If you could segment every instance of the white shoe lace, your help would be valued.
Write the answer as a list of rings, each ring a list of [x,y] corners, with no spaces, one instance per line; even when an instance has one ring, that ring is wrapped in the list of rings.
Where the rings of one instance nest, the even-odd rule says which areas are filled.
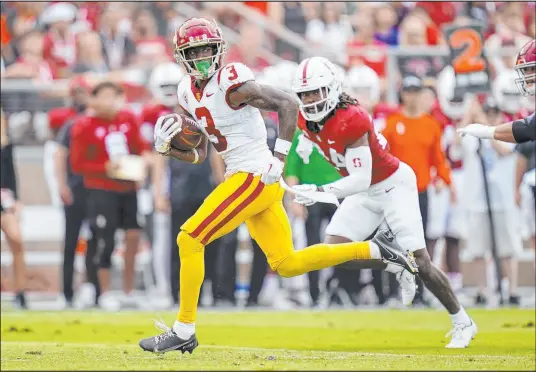
[[[155,336],[155,340],[157,344],[162,342],[167,339],[175,335],[175,334],[172,328],[168,327],[160,318],[160,320],[152,319],[154,322],[156,328],[165,333]]]
[[[452,336],[452,340],[461,340],[463,339],[462,334],[463,336],[463,329],[467,327],[466,326],[462,324],[454,324],[452,330],[447,333],[445,337],[447,338],[450,336]]]

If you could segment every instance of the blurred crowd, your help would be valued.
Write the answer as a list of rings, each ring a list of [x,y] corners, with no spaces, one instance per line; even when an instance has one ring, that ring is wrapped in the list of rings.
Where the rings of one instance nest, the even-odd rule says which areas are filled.
[[[448,274],[456,292],[464,290],[459,251],[464,246],[470,250],[479,282],[474,304],[485,305],[490,295],[486,272],[492,250],[496,246],[507,288],[504,302],[519,305],[517,257],[525,241],[534,246],[534,199],[524,174],[536,166],[536,151],[533,143],[515,148],[493,141],[482,143],[456,137],[455,127],[477,122],[496,125],[534,111],[534,100],[520,96],[513,82],[514,55],[522,45],[536,37],[535,3],[511,2],[323,2],[244,2],[236,4],[247,8],[241,12],[222,2],[1,2],[2,165],[12,163],[11,144],[44,144],[44,167],[53,205],[64,206],[66,224],[63,264],[63,295],[67,306],[94,306],[101,292],[102,279],[94,258],[97,250],[92,235],[103,233],[90,228],[83,232],[84,220],[87,216],[84,188],[69,169],[68,158],[73,156],[71,122],[89,106],[106,111],[112,102],[133,114],[146,147],[137,151],[150,175],[137,184],[137,206],[132,213],[142,216],[141,221],[117,221],[117,228],[125,230],[124,278],[122,306],[140,306],[128,296],[135,289],[134,266],[142,235],[148,243],[152,256],[151,281],[143,286],[155,306],[168,307],[178,303],[179,256],[174,242],[180,227],[224,176],[224,165],[213,151],[201,167],[150,155],[152,127],[159,113],[173,109],[173,89],[183,73],[173,69],[173,32],[194,10],[196,15],[214,18],[237,37],[229,45],[225,62],[242,62],[253,70],[261,82],[289,90],[296,63],[313,52],[330,58],[345,71],[345,88],[369,110],[378,130],[384,133],[394,154],[413,168],[418,178],[422,213],[430,254]],[[376,270],[354,270],[344,267],[282,281],[269,271],[266,260],[244,226],[206,249],[206,280],[212,284],[211,305],[236,306],[238,293],[247,293],[243,300],[247,306],[318,306],[398,303],[398,285],[394,277]],[[485,47],[490,56],[491,93],[454,97],[453,77],[444,55],[397,56],[395,76],[388,71],[388,50],[446,46],[444,27],[478,22],[484,26]],[[297,249],[321,241],[323,228],[334,212],[328,205],[305,207],[286,201],[293,225]],[[24,307],[24,247],[16,217],[4,213],[17,197],[15,181],[10,199],[2,193],[2,228],[13,252],[18,304]],[[82,240],[86,247],[86,281],[78,289],[77,297],[73,287],[74,255]],[[292,166],[286,170],[288,184],[309,183],[307,167],[293,152],[289,157]],[[249,11],[262,18],[268,30],[284,30],[300,37],[307,45],[305,51],[287,37],[277,37],[243,15]],[[264,113],[271,146],[277,135],[277,115]],[[430,305],[421,284],[415,305]],[[492,220],[506,227],[492,230],[486,210],[492,210]],[[100,306],[116,309],[119,303],[106,299]],[[387,102],[388,93],[396,93],[398,103]],[[396,81],[396,92],[391,92],[388,78]],[[490,192],[491,204],[482,197]],[[301,136],[297,132],[293,151]],[[511,47],[512,54],[500,53]],[[269,55],[283,59],[274,62]],[[104,292],[111,290],[109,280]],[[444,248],[435,247],[440,240]],[[18,184],[32,181],[19,179]]]

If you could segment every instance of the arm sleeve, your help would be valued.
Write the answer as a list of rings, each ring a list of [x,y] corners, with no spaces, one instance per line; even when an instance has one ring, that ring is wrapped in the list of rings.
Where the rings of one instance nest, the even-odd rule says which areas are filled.
[[[432,165],[436,168],[437,174],[447,185],[451,185],[451,175],[450,168],[447,162],[447,160],[442,147],[441,133],[439,123],[434,121],[428,125],[435,127],[434,128],[434,142],[432,147],[431,152]]]
[[[301,131],[297,130],[292,142],[292,144],[289,153],[286,158],[285,175],[287,177],[291,176],[299,178],[299,169],[301,161],[299,156],[296,151],[296,149],[299,139],[300,134],[301,136]]]
[[[221,69],[218,73],[217,77],[219,86],[221,91],[225,92],[225,98],[227,105],[233,109],[237,110],[247,105],[243,104],[237,107],[232,106],[229,100],[229,95],[232,91],[236,89],[246,82],[255,80],[255,77],[253,73],[248,67],[241,63],[236,62],[228,64]]]
[[[324,191],[334,194],[339,199],[347,197],[351,195],[366,191],[370,187],[372,179],[372,155],[369,146],[360,146],[358,147],[346,149],[345,159],[346,165],[349,175],[329,184],[323,186]]]
[[[78,174],[87,175],[92,174],[106,176],[106,168],[105,163],[99,162],[94,162],[87,158],[90,147],[95,145],[89,143],[88,139],[87,126],[85,121],[78,121],[73,125],[71,137],[70,160],[73,173]]]
[[[515,139],[517,143],[521,143],[531,141],[536,141],[536,116],[534,112],[533,114],[523,119],[514,121],[512,124],[512,132]]]

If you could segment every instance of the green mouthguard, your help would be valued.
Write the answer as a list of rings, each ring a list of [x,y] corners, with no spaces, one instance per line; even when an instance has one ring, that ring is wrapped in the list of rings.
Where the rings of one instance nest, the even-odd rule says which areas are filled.
[[[202,73],[204,77],[208,77],[209,69],[211,67],[211,63],[209,61],[203,60],[205,61],[200,61],[195,63],[195,66],[198,71]]]

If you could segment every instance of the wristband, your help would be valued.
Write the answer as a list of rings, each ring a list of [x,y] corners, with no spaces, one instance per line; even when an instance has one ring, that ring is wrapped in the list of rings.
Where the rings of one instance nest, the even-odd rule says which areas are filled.
[[[197,150],[198,149],[192,149],[192,151],[194,155],[194,162],[193,160],[192,164],[197,164],[199,161],[199,154]]]
[[[289,153],[292,143],[286,140],[285,140],[278,138],[275,143],[274,151],[277,152],[286,156]]]

